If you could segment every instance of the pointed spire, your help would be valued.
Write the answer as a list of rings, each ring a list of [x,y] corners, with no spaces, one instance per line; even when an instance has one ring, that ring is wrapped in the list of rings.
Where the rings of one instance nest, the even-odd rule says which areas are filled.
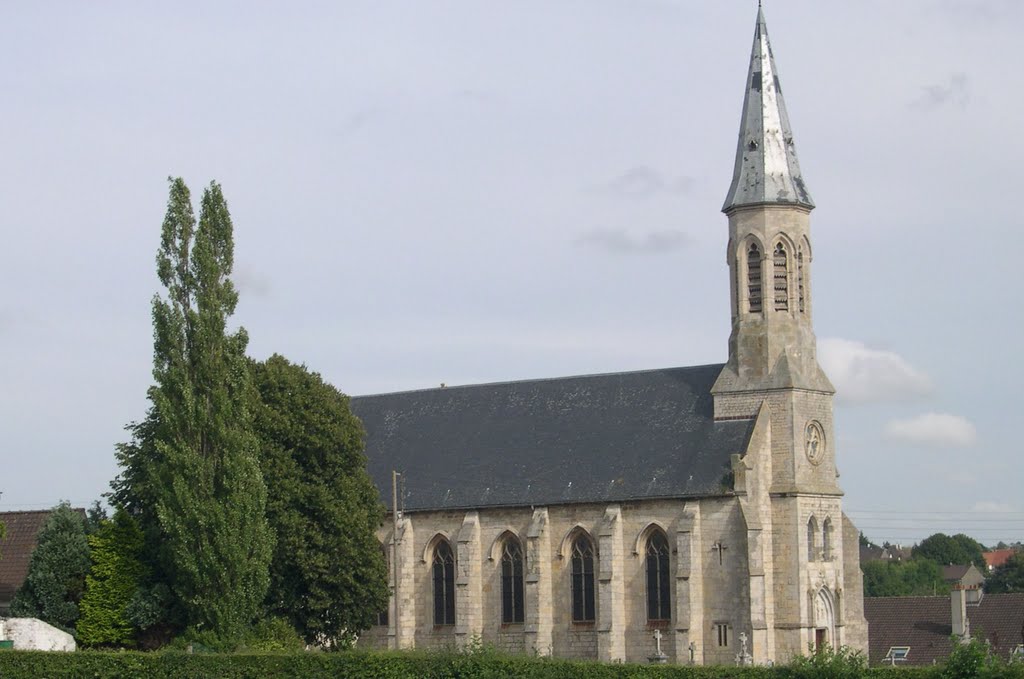
[[[759,1],[758,13],[741,122],[734,173],[731,186],[722,212],[749,205],[766,204],[798,205],[813,210],[814,204],[801,175],[792,133],[769,41],[763,12]]]

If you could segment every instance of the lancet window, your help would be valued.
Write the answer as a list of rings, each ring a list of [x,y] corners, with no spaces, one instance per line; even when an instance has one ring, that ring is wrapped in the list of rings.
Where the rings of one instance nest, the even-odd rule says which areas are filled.
[[[823,559],[827,561],[832,559],[831,549],[832,535],[832,522],[830,518],[826,518],[823,523],[822,532],[822,551]]]
[[[762,278],[761,265],[762,259],[760,250],[756,243],[751,243],[747,251],[747,268],[748,308],[750,313],[760,313],[762,310]]]
[[[647,602],[648,620],[653,621],[671,620],[671,603],[669,565],[670,552],[668,542],[663,532],[656,530],[651,533],[647,541],[646,558],[647,588]]]
[[[804,254],[802,249],[798,252],[797,259],[797,272],[798,294],[798,308],[801,313],[805,312],[805,288],[804,265]]]
[[[788,259],[786,250],[784,245],[781,242],[776,245],[773,255],[774,285],[774,309],[777,311],[787,311],[789,307],[788,274]]]
[[[594,549],[589,537],[581,533],[573,540],[571,561],[572,599],[572,622],[592,622],[596,620],[595,607]]]
[[[812,516],[809,520],[807,526],[807,560],[812,562],[817,559],[817,552],[816,554],[818,527],[815,518]]]
[[[522,547],[518,539],[510,535],[504,542],[501,561],[502,577],[502,623],[507,624],[518,624],[524,622],[524,560]]]
[[[455,559],[451,546],[447,540],[440,540],[434,549],[433,568],[434,620],[434,625],[455,625]]]

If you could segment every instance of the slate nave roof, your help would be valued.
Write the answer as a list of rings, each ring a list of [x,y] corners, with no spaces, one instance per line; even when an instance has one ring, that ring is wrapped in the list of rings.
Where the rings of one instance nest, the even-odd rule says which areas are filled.
[[[368,471],[390,507],[392,469],[404,474],[404,507],[407,511],[623,501],[642,499],[717,495],[729,490],[730,455],[745,452],[754,420],[714,421],[711,388],[723,365],[714,365],[449,387],[351,398],[352,411],[365,423]]]

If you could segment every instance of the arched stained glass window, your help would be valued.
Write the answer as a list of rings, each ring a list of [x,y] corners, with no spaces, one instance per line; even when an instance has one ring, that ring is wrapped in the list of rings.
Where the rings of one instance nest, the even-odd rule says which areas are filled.
[[[671,600],[669,566],[670,552],[667,539],[661,530],[654,530],[647,541],[646,558],[647,588],[647,615],[649,621],[671,620]]]
[[[524,562],[523,551],[519,540],[512,536],[510,536],[504,540],[501,562],[502,576],[502,622],[506,624],[524,623],[524,595],[523,591],[524,579]]]
[[[571,563],[572,597],[572,621],[577,622],[592,622],[596,620],[595,607],[594,551],[592,542],[587,535],[581,533],[573,540]]]
[[[455,560],[453,551],[447,540],[440,540],[434,549],[433,568],[434,625],[455,625]]]

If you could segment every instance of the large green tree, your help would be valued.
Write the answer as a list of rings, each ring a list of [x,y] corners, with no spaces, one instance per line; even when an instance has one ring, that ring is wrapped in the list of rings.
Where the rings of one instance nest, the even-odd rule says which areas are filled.
[[[1019,593],[1024,592],[1024,551],[1017,551],[1002,565],[996,568],[987,579],[984,586],[986,593]]]
[[[948,593],[949,585],[943,581],[939,565],[928,559],[914,558],[904,561],[885,561],[879,560],[862,562],[861,566],[864,576],[864,593],[865,597],[888,596],[921,596]]]
[[[271,567],[271,584],[267,600],[270,612],[286,617],[308,641],[343,645],[374,623],[378,612],[386,606],[388,594],[386,566],[375,533],[385,513],[377,491],[367,473],[363,445],[363,429],[358,419],[349,411],[349,398],[308,370],[276,354],[263,363],[253,363],[252,371],[259,397],[256,420],[261,446],[261,461],[268,488],[267,515],[279,538]]]
[[[985,564],[983,555],[984,547],[974,539],[964,534],[958,534],[951,536],[941,533],[936,533],[926,538],[913,548],[913,558],[927,558],[941,565],[966,565],[972,563],[979,566]]]
[[[79,616],[79,604],[84,590],[86,577],[90,567],[90,555],[84,516],[64,501],[51,511],[37,537],[37,545],[30,558],[28,573],[24,582],[16,593],[11,605],[11,614],[16,617],[34,617],[72,633]]]
[[[239,299],[230,278],[233,265],[233,226],[220,186],[213,182],[204,192],[197,228],[187,185],[179,178],[170,180],[170,192],[157,259],[157,274],[166,292],[153,300],[155,385],[149,389],[150,410],[144,422],[132,425],[133,441],[118,450],[124,469],[112,496],[116,503],[138,514],[150,544],[159,547],[159,570],[183,614],[182,623],[213,632],[224,639],[238,638],[259,611],[267,589],[273,536],[265,517],[266,490],[258,464],[258,445],[252,429],[250,376],[245,355],[247,336],[243,328],[230,333],[227,326]]]
[[[117,511],[112,519],[101,520],[94,533],[88,536],[92,562],[92,567],[86,578],[86,588],[80,604],[81,616],[77,624],[78,640],[86,645],[134,645],[135,628],[128,615],[128,609],[145,577],[145,567],[141,560],[144,536],[135,519],[123,509]]]

